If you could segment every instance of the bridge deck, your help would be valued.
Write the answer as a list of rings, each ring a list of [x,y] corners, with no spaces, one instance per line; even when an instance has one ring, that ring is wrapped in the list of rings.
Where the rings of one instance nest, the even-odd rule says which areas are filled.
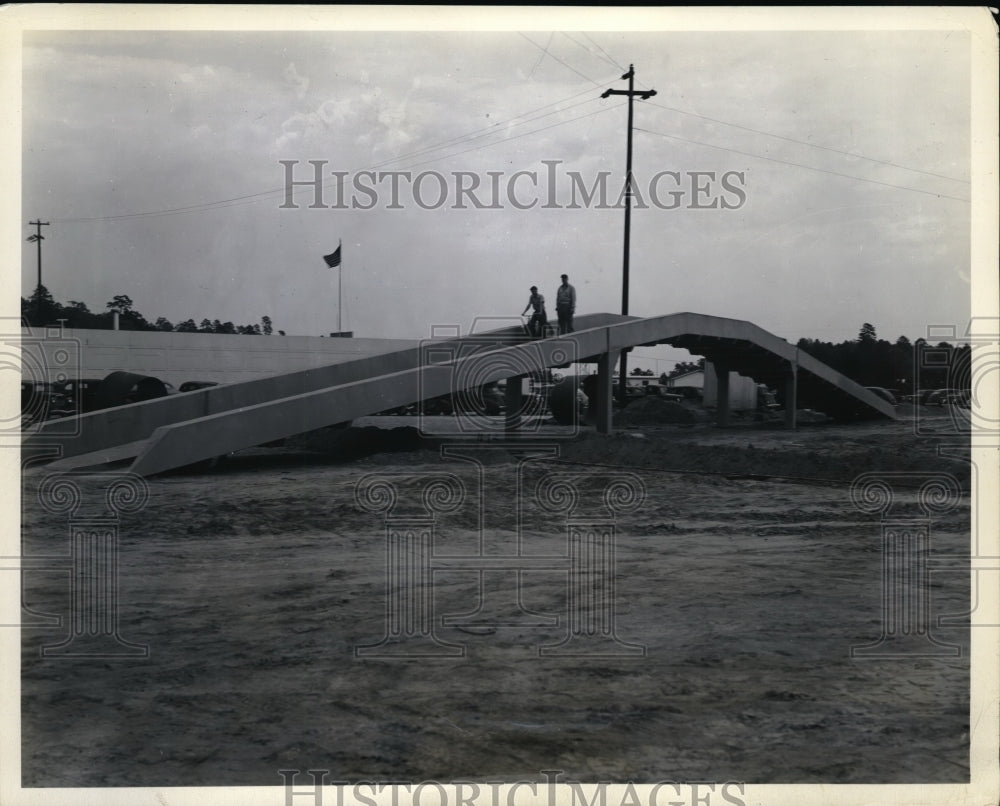
[[[75,435],[62,436],[48,424],[24,440],[28,447],[61,446],[63,458],[110,455],[123,460],[135,456],[131,472],[148,475],[432,397],[478,387],[491,381],[526,375],[532,371],[610,356],[630,347],[669,344],[700,354],[717,365],[780,388],[784,382],[795,405],[806,405],[840,419],[895,416],[892,406],[854,382],[776,336],[748,322],[687,313],[640,319],[604,314],[577,317],[577,331],[567,336],[528,341],[517,327],[454,340],[426,342],[419,346],[324,367],[222,386],[82,415]]]

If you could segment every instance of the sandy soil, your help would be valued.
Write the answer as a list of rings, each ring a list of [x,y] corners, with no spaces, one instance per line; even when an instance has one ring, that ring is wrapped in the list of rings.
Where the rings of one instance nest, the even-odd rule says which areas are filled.
[[[481,463],[440,455],[440,444],[404,439],[405,451],[352,458],[292,449],[248,451],[209,471],[150,479],[148,505],[120,519],[119,630],[124,639],[150,647],[148,659],[41,658],[40,647],[60,641],[66,629],[24,628],[22,668],[23,781],[25,786],[279,785],[279,769],[329,769],[333,780],[539,779],[540,770],[562,770],[574,780],[810,782],[960,782],[968,779],[969,674],[967,625],[937,625],[937,616],[968,611],[968,572],[933,573],[929,591],[933,637],[961,652],[951,657],[851,658],[851,647],[875,642],[883,631],[880,520],[852,505],[848,482],[863,471],[950,472],[968,489],[968,465],[936,455],[941,438],[917,436],[906,422],[804,426],[793,433],[771,427],[661,427],[551,441],[559,455],[518,464],[519,453],[487,441],[464,450]],[[522,555],[566,556],[567,513],[544,508],[534,491],[569,475],[580,494],[572,518],[593,522],[609,516],[601,493],[610,479],[632,470],[645,487],[635,508],[612,512],[616,539],[615,627],[621,644],[644,647],[644,655],[540,657],[539,646],[554,646],[567,637],[567,570],[489,571],[483,577],[490,612],[445,624],[442,617],[474,610],[480,574],[440,559],[433,587],[434,634],[442,644],[464,647],[464,656],[392,659],[356,657],[356,646],[377,644],[386,632],[386,517],[358,507],[357,482],[373,473],[389,477],[398,494],[394,518],[411,520],[423,512],[422,490],[431,478],[449,474],[465,487],[465,501],[435,520],[436,553],[489,555],[517,555],[519,512]],[[66,554],[67,516],[43,510],[35,494],[45,469],[25,473],[24,554]],[[969,495],[950,512],[931,521],[930,563],[969,553]],[[35,611],[68,615],[68,575],[63,569],[25,573],[24,602]],[[81,478],[82,512],[103,510],[101,479]],[[900,488],[894,503],[906,517],[919,516],[916,488]],[[511,605],[517,583],[525,613]]]

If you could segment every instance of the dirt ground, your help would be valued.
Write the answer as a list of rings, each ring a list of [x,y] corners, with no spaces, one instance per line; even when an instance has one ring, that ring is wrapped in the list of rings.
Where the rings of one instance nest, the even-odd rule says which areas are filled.
[[[969,634],[961,616],[939,625],[938,617],[969,611],[969,574],[947,560],[969,554],[969,464],[937,455],[940,443],[953,444],[944,410],[916,436],[912,421],[803,426],[793,432],[762,424],[637,427],[605,437],[587,431],[570,439],[554,431],[519,449],[494,440],[419,440],[406,430],[379,445],[405,449],[362,456],[373,432],[313,436],[283,449],[246,451],[211,469],[151,478],[147,505],[119,520],[118,631],[123,640],[149,648],[147,658],[42,658],[40,649],[65,639],[66,626],[22,630],[22,774],[25,787],[280,785],[279,769],[328,769],[330,780],[538,780],[541,770],[562,770],[570,780],[882,783],[968,781],[969,770]],[[928,474],[951,473],[965,490],[949,511],[930,517],[929,588],[930,634],[892,658],[852,657],[851,648],[876,642],[886,627],[882,606],[882,521],[851,502],[850,482],[863,472],[923,474],[896,478],[891,518],[922,518],[917,486]],[[358,657],[357,647],[378,645],[387,632],[387,513],[378,509],[388,488],[396,498],[388,526],[419,531],[433,514],[435,566],[426,598],[433,636],[409,645],[455,654],[442,657]],[[600,616],[615,628],[603,643],[581,639],[570,655],[541,651],[586,630],[588,611],[572,610],[567,534],[573,525],[610,523],[614,526],[614,590]],[[44,467],[24,473],[24,555],[66,555],[68,514],[50,512],[37,502]],[[70,616],[69,573],[57,564],[24,574],[24,603],[35,612]],[[104,513],[106,479],[83,476],[78,517]],[[489,571],[463,556],[492,556]],[[592,573],[580,590],[600,585]]]

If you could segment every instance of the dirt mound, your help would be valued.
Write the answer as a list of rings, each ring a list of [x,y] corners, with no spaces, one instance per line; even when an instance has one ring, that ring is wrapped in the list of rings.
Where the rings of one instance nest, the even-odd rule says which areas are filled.
[[[653,396],[648,396],[630,402],[627,407],[618,412],[614,418],[615,425],[623,426],[636,425],[674,424],[690,424],[708,421],[709,415],[704,410],[683,405],[682,403]]]

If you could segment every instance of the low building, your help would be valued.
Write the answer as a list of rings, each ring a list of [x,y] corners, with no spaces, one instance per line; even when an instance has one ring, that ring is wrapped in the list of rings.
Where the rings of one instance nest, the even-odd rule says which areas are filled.
[[[729,411],[739,411],[756,410],[758,403],[758,385],[752,378],[730,371],[729,376]],[[717,407],[718,393],[718,379],[714,365],[710,362],[706,361],[705,365],[703,395],[703,404],[707,407]]]
[[[700,369],[687,372],[667,379],[666,384],[667,388],[693,388],[701,390],[704,388],[705,378],[705,371]]]

